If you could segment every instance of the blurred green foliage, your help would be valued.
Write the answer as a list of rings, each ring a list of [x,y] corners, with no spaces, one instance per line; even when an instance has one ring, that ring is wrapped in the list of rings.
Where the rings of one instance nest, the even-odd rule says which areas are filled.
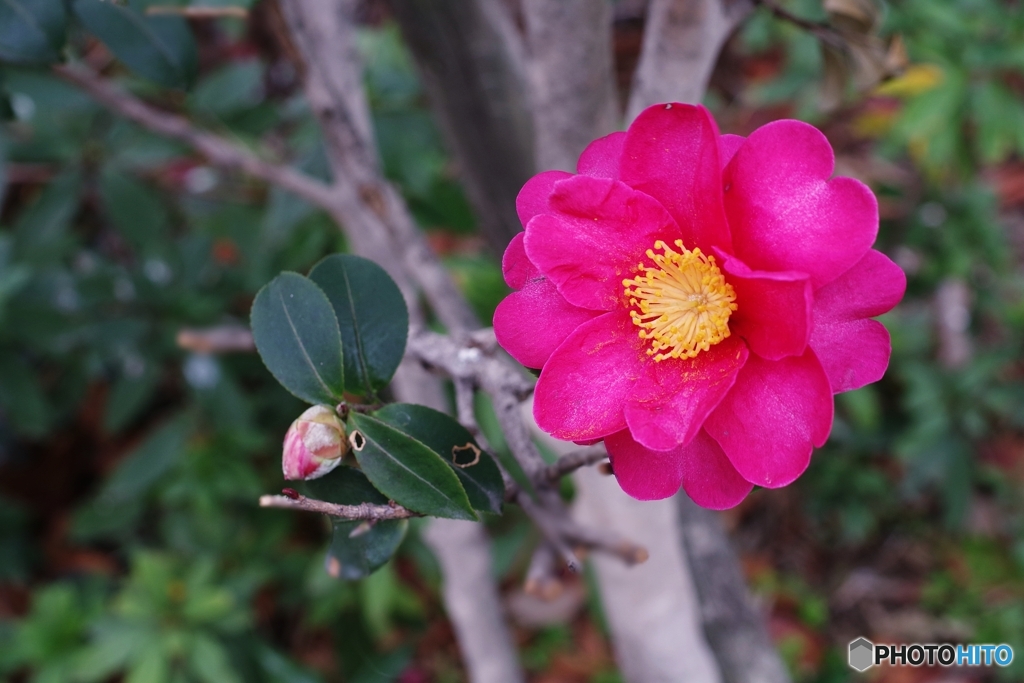
[[[254,292],[282,270],[305,272],[322,256],[344,250],[344,241],[327,216],[290,194],[208,167],[188,150],[125,122],[43,68],[0,66],[0,180],[0,415],[0,673],[36,681],[101,681],[119,673],[135,681],[392,681],[427,658],[416,650],[439,621],[436,568],[413,526],[396,559],[357,585],[332,580],[322,568],[331,528],[315,519],[255,508],[256,497],[280,487],[279,439],[303,405],[275,383],[254,355],[212,355],[182,350],[173,341],[181,328],[245,322]],[[1024,512],[1019,455],[1024,424],[1024,294],[1019,248],[1005,227],[1006,198],[997,195],[988,179],[1024,158],[1024,12],[1003,0],[899,0],[885,6],[882,35],[902,34],[911,60],[907,72],[870,93],[851,92],[841,110],[826,115],[819,107],[823,63],[817,38],[759,9],[730,47],[748,68],[740,97],[708,97],[721,120],[794,115],[820,125],[877,190],[884,210],[879,245],[909,271],[907,300],[884,320],[894,339],[892,367],[883,382],[839,397],[832,439],[794,489],[807,526],[802,542],[850,560],[869,561],[890,535],[924,539],[933,557],[916,607],[940,619],[956,620],[972,642],[1008,642],[1024,653],[1021,591],[1024,584]],[[262,49],[236,20],[214,24],[223,46],[190,61],[138,67],[147,53],[109,47],[124,65],[113,70],[121,83],[247,145],[269,140],[296,165],[321,178],[328,174],[318,132],[287,62]],[[384,169],[406,197],[418,221],[444,249],[447,261],[483,321],[506,291],[498,267],[474,242],[474,220],[396,30],[386,23],[361,33],[370,102]],[[781,639],[801,681],[846,681],[841,647],[813,659],[808,639],[838,617],[817,578],[783,565],[754,584],[790,609],[799,628]],[[970,362],[954,368],[939,364],[935,294],[952,280],[969,289]],[[514,513],[495,523],[496,565],[502,578],[521,574],[536,535]],[[572,644],[567,627],[539,632],[524,648],[526,666],[539,673]],[[460,680],[454,652],[431,654],[436,680]],[[26,62],[49,62],[58,57],[46,36],[22,46]],[[818,0],[784,2],[791,12],[818,22],[826,17]],[[503,446],[488,405],[479,405],[480,423],[501,456]],[[76,24],[65,51],[78,56],[95,47]],[[980,504],[997,510],[996,529],[979,530],[972,516]],[[79,0],[68,16],[47,19],[57,30],[81,14]],[[1021,657],[1004,679],[1019,681]],[[604,670],[593,681],[617,680]],[[155,87],[146,77],[181,90]]]

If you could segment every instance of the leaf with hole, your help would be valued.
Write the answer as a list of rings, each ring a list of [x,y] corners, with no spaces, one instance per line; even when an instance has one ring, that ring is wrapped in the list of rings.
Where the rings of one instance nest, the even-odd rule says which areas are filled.
[[[334,518],[332,522],[333,537],[326,556],[326,571],[336,578],[354,580],[363,578],[382,566],[393,554],[403,539],[408,527],[408,520],[385,520],[371,525],[362,521],[348,521]],[[388,499],[374,488],[363,473],[351,467],[341,466],[321,478],[301,483],[300,488],[306,496],[333,503],[351,505],[363,503],[384,504]]]
[[[309,403],[335,404],[343,399],[344,383],[344,365],[341,339],[333,308],[324,293],[312,282],[299,274],[286,272],[281,274],[261,289],[254,301],[251,313],[251,326],[256,347],[267,368],[282,385],[297,397]]]
[[[380,492],[409,509],[432,516],[473,520],[477,518],[466,492],[453,470],[441,457],[422,442],[369,415],[352,413],[349,418],[349,434],[353,452],[363,472]]]
[[[468,430],[450,416],[425,406],[410,404],[390,404],[373,414],[379,419],[422,443],[436,453],[452,468],[465,489],[471,504],[476,511],[500,514],[504,497],[504,485],[501,473],[491,455],[481,450]]]
[[[198,63],[198,50],[191,30],[185,18],[174,16],[147,16],[133,6],[118,4],[105,0],[75,0],[72,8],[83,25],[104,43],[117,58],[136,73],[163,86],[181,89],[187,89],[194,80]]]
[[[0,0],[0,60],[24,64],[47,64],[59,61],[61,48],[64,42],[67,21],[63,2],[59,0]]]
[[[324,291],[334,308],[339,324],[343,344],[347,351],[345,359],[346,391],[362,394],[375,394],[391,380],[403,356],[408,333],[408,314],[402,294],[395,283],[381,267],[369,260],[348,254],[336,254],[321,260],[309,274],[309,278]]]

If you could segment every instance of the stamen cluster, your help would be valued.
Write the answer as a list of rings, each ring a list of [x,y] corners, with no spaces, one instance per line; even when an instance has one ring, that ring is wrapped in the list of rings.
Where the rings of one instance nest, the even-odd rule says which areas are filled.
[[[737,308],[735,290],[725,280],[712,255],[706,255],[698,248],[686,250],[681,240],[674,241],[679,253],[659,239],[653,248],[665,252],[661,255],[648,248],[646,255],[656,266],[650,267],[641,262],[637,267],[639,273],[632,279],[623,280],[624,292],[634,310],[629,311],[633,322],[639,329],[639,338],[652,340],[646,353],[657,362],[670,358],[692,358],[730,336],[728,319]]]

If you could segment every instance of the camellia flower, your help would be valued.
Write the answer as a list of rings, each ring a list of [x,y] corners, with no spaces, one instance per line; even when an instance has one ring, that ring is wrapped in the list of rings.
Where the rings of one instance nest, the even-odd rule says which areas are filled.
[[[315,405],[306,410],[292,423],[284,438],[282,465],[285,480],[306,480],[322,477],[340,464],[348,448],[344,425],[334,410],[324,405]]]
[[[511,241],[502,261],[506,281],[515,291],[498,306],[493,323],[498,341],[518,362],[540,370],[533,409],[538,426],[558,438],[580,442],[605,441],[619,485],[635,499],[661,499],[683,488],[694,501],[707,508],[728,508],[740,502],[755,485],[774,488],[789,484],[807,468],[813,448],[826,442],[833,420],[833,395],[881,379],[892,351],[887,330],[871,318],[892,309],[904,295],[905,275],[889,258],[871,248],[878,230],[877,199],[858,180],[833,176],[834,154],[824,135],[809,124],[788,120],[769,123],[745,138],[720,134],[705,108],[670,103],[645,109],[628,130],[596,140],[580,156],[577,175],[552,170],[535,176],[522,188],[516,207],[526,230]]]

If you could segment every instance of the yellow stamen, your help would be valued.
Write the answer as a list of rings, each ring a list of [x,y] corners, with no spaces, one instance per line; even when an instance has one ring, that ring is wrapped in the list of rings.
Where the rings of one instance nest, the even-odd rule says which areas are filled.
[[[659,239],[646,253],[656,267],[639,264],[636,278],[623,280],[625,294],[634,310],[630,311],[631,318],[639,329],[639,338],[652,340],[647,352],[656,362],[671,358],[692,358],[730,336],[728,321],[731,313],[737,309],[734,288],[726,282],[713,256],[703,254],[699,248],[685,249],[681,240],[674,241],[679,253]],[[654,250],[662,250],[665,254],[656,254]]]

